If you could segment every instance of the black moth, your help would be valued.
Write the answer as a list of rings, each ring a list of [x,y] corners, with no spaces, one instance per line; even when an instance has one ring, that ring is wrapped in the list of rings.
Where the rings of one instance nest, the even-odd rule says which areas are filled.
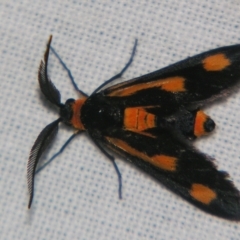
[[[30,195],[29,209],[33,200],[34,180],[37,165],[42,154],[57,133],[59,123],[62,122],[75,128],[77,132],[73,136],[85,131],[100,149],[113,163],[119,178],[119,194],[121,198],[121,176],[113,157],[107,150],[113,150],[147,173],[173,191],[208,213],[232,220],[240,220],[240,193],[229,179],[227,173],[218,171],[211,158],[195,149],[192,145],[192,141],[196,138],[209,133],[214,129],[215,125],[214,121],[199,109],[207,103],[220,97],[227,91],[238,83],[240,79],[240,45],[227,46],[205,52],[167,67],[134,79],[106,88],[105,85],[122,76],[131,63],[136,49],[137,41],[135,43],[131,57],[128,63],[121,72],[101,85],[89,96],[77,88],[74,81],[74,86],[82,96],[79,100],[68,99],[65,104],[61,103],[59,92],[49,78],[47,72],[48,58],[52,36],[50,36],[44,58],[40,65],[38,77],[41,91],[50,102],[59,108],[60,117],[43,129],[32,147],[27,167],[28,187]]]

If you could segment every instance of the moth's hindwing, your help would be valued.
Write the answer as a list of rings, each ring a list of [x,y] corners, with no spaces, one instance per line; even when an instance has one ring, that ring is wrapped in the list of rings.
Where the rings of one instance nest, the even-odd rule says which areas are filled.
[[[118,153],[162,183],[167,187],[200,208],[215,215],[234,220],[239,220],[240,216],[240,197],[239,192],[228,178],[228,175],[224,172],[218,171],[212,159],[204,154],[198,151],[187,143],[182,142],[170,133],[164,131],[155,138],[129,131],[117,130],[104,137],[105,144]]]

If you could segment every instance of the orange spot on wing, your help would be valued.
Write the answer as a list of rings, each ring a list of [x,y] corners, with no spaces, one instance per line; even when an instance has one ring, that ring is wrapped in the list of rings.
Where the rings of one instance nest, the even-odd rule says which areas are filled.
[[[207,133],[204,128],[204,124],[209,117],[202,111],[198,111],[195,118],[194,131],[194,135],[197,137],[207,134]]]
[[[73,113],[71,121],[71,125],[72,124],[74,128],[81,130],[84,130],[85,129],[81,121],[81,117],[80,119],[81,113],[81,108],[84,103],[86,100],[86,98],[82,98],[77,100],[72,104],[72,109]]]
[[[183,92],[185,91],[184,84],[185,79],[182,77],[173,77],[171,78],[172,77],[165,79],[163,84],[162,85],[162,89],[170,92]]]
[[[230,65],[231,65],[231,61],[223,54],[219,53],[220,54],[217,54],[207,57],[202,61],[204,69],[207,71],[220,71],[224,69]]]
[[[135,84],[131,86],[127,87],[122,86],[122,88],[120,84],[120,87],[112,90],[108,95],[111,96],[115,96],[119,97],[128,96],[133,94],[137,92],[142,90],[146,90],[152,88],[159,88],[166,91],[175,92],[181,92],[185,91],[184,82],[185,84],[185,79],[182,77],[177,76],[175,77],[171,77],[154,81],[147,82],[145,83]]]
[[[149,156],[144,153],[140,151],[135,149],[122,140],[114,138],[107,137],[107,140],[115,146],[132,155],[136,157],[140,158],[145,161],[163,170],[170,171],[176,171],[177,163],[177,158],[169,156],[158,154],[160,155]]]
[[[161,168],[162,169],[170,171],[175,171],[177,166],[177,158],[169,156],[163,155],[156,155],[151,158],[154,165],[155,165]]]
[[[208,187],[201,184],[194,183],[191,188],[190,193],[191,196],[196,200],[204,204],[210,204],[215,198],[216,200],[217,194],[213,190]]]

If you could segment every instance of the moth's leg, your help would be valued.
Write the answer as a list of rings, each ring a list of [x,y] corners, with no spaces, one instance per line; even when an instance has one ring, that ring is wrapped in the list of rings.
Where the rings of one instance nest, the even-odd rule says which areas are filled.
[[[134,45],[131,56],[128,62],[125,66],[121,71],[122,72],[120,72],[108,80],[106,81],[102,84],[95,90],[94,91],[91,95],[92,95],[97,92],[101,89],[108,84],[121,77],[131,64],[133,60],[134,56],[136,52],[136,49],[138,40],[136,38]]]
[[[52,156],[48,161],[38,168],[35,172],[35,174],[39,173],[41,171],[54,160],[57,156],[61,154],[72,140],[79,134],[83,132],[84,131],[80,131],[80,130],[76,132],[72,135],[71,136],[64,144],[59,151]]]
[[[104,155],[111,161],[114,167],[118,177],[119,187],[118,191],[119,193],[119,199],[122,199],[122,177],[117,165],[113,156],[108,153],[99,143],[98,141],[93,138],[92,139],[93,141]]]

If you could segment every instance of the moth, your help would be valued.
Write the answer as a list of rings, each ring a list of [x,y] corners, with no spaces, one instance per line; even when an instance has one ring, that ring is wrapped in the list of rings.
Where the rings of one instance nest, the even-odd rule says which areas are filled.
[[[121,198],[121,176],[111,152],[115,152],[151,176],[171,190],[201,209],[213,215],[232,220],[240,220],[240,193],[230,180],[228,174],[217,169],[212,158],[197,150],[193,145],[194,139],[210,133],[215,129],[215,122],[201,110],[206,104],[225,96],[240,80],[240,45],[235,45],[214,49],[189,58],[154,72],[106,88],[105,86],[122,76],[131,63],[136,50],[137,40],[136,40],[130,60],[121,72],[104,83],[89,96],[75,86],[82,96],[77,100],[69,99],[62,105],[60,93],[48,76],[47,70],[50,47],[52,36],[50,36],[43,60],[40,65],[38,77],[40,87],[43,94],[49,101],[59,109],[59,118],[45,127],[37,138],[31,150],[27,168],[28,187],[30,198],[28,207],[31,207],[34,190],[34,179],[37,165],[42,154],[56,135],[60,121],[70,126],[77,130],[77,135],[85,131],[93,141],[113,164],[118,175],[119,181],[119,194]]]

